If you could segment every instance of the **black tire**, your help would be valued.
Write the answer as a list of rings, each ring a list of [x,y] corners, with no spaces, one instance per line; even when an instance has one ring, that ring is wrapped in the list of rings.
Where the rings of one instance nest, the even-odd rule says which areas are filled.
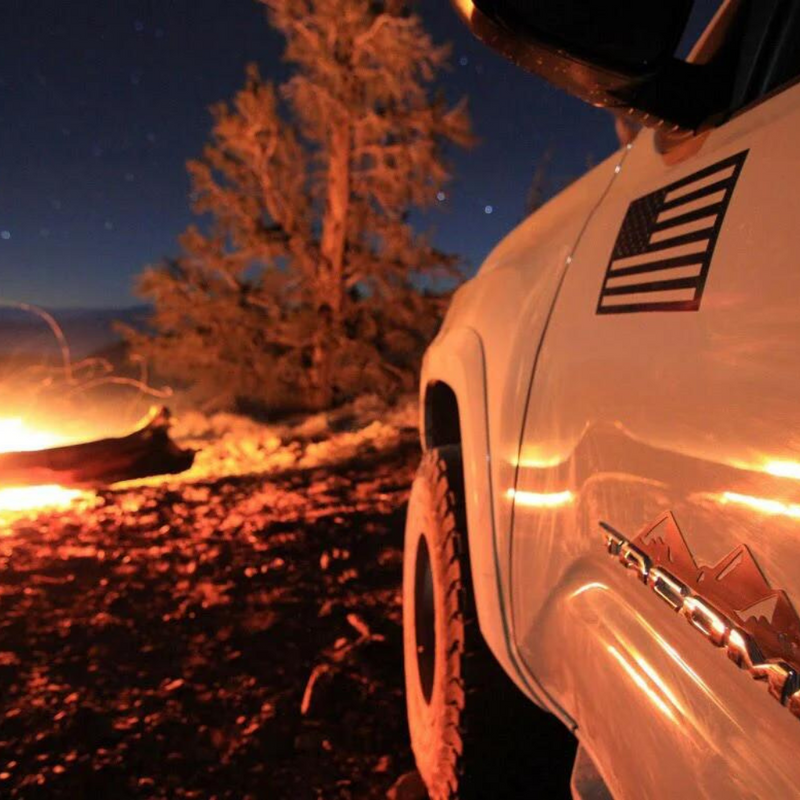
[[[411,742],[417,766],[432,800],[479,798],[569,797],[570,772],[575,750],[575,740],[555,718],[535,707],[516,687],[495,660],[479,631],[473,597],[466,534],[460,447],[450,446],[427,451],[423,456],[412,487],[405,532],[403,593],[404,655],[407,708]]]

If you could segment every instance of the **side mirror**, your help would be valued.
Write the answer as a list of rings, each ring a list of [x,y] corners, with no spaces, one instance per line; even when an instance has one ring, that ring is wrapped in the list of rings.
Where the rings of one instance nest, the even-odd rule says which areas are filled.
[[[638,123],[667,131],[694,130],[715,111],[720,99],[704,79],[703,68],[675,59],[674,54],[687,25],[694,0],[452,0],[457,11],[478,38],[518,65],[594,106],[605,107],[628,116]]]

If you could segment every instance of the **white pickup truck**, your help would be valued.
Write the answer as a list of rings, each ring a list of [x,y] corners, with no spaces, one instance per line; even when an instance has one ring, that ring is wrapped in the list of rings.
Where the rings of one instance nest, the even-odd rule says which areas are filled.
[[[431,798],[547,796],[548,768],[536,754],[552,750],[553,730],[528,713],[533,704],[553,714],[579,741],[571,785],[575,798],[789,798],[800,794],[800,302],[800,1],[780,0],[725,1],[686,61],[673,56],[693,3],[686,0],[454,0],[463,18],[480,38],[531,72],[643,129],[631,141],[521,224],[494,249],[476,276],[457,291],[441,331],[426,353],[421,379],[421,422],[424,453],[407,512],[404,574],[404,636],[408,715],[414,756]]]

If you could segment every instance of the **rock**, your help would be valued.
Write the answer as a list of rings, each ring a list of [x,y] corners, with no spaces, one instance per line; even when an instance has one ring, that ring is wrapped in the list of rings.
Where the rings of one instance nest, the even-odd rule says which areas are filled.
[[[388,800],[427,800],[428,796],[425,786],[418,772],[415,770],[402,775],[387,792],[387,796]]]

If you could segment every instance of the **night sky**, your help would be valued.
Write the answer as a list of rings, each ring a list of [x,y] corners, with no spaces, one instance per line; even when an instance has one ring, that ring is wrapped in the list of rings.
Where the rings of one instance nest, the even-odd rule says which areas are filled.
[[[283,41],[266,23],[264,7],[253,0],[91,0],[79,3],[50,0],[5,0],[0,47],[0,300],[27,301],[50,307],[120,307],[134,304],[133,280],[142,267],[177,251],[176,238],[191,220],[185,161],[200,154],[212,124],[207,108],[216,101],[228,99],[243,85],[245,64],[258,61],[264,75],[280,82],[287,74],[280,60]],[[452,155],[456,179],[448,188],[446,200],[419,221],[425,229],[434,229],[438,246],[462,255],[475,270],[494,243],[522,219],[529,186],[537,163],[545,152],[552,151],[548,188],[553,192],[617,147],[611,116],[570,98],[508,64],[471,37],[444,0],[421,0],[419,8],[435,40],[453,42],[452,70],[440,79],[451,100],[468,95],[479,147]],[[719,0],[702,0],[693,33]]]

